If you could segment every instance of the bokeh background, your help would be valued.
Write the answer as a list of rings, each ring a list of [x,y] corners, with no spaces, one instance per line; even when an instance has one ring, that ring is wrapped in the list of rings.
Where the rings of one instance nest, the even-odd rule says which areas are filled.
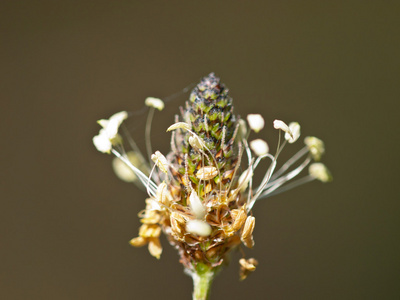
[[[258,203],[253,210],[257,220],[254,250],[246,250],[248,257],[256,257],[260,263],[256,272],[243,282],[238,281],[238,254],[233,255],[231,263],[214,281],[212,299],[400,299],[399,186],[399,35],[399,6],[397,1],[33,1],[1,1],[0,8],[0,67],[1,126],[0,299],[191,299],[191,279],[183,273],[176,252],[163,239],[164,253],[159,261],[150,256],[145,248],[132,248],[127,242],[136,235],[139,223],[136,213],[144,207],[145,194],[134,186],[119,181],[111,171],[111,157],[97,153],[90,140],[99,130],[96,120],[121,110],[141,111],[146,96],[165,97],[173,95],[214,71],[231,90],[236,112],[243,116],[255,112],[263,114],[267,123],[266,129],[258,135],[274,145],[278,139],[271,122],[276,118],[301,123],[303,136],[314,135],[325,140],[327,152],[323,160],[333,173],[334,181],[330,184],[313,183]],[[188,94],[181,94],[171,98],[166,111],[157,113],[153,144],[164,153],[168,151],[169,136],[164,132]],[[137,113],[132,120],[132,133],[139,144],[143,145],[143,122],[145,114]],[[287,147],[286,153],[294,153],[298,146]]]

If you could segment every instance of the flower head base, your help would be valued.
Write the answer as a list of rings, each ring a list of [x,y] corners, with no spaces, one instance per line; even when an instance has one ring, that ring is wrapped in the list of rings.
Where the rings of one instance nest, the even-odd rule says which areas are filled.
[[[234,114],[232,101],[226,88],[212,72],[203,79],[192,91],[184,109],[181,109],[181,117],[166,130],[172,132],[171,143],[171,152],[165,156],[158,151],[153,154],[150,141],[146,143],[148,156],[152,159],[146,163],[137,148],[135,153],[140,159],[136,166],[120,142],[116,144],[114,140],[118,135],[117,129],[126,118],[126,113],[99,122],[103,128],[93,141],[100,152],[112,153],[125,164],[136,175],[136,182],[140,181],[146,189],[149,197],[146,201],[146,209],[139,214],[142,224],[139,230],[139,236],[130,242],[134,247],[148,245],[150,254],[159,259],[162,250],[159,238],[162,231],[169,241],[179,252],[181,261],[188,273],[195,273],[200,267],[215,271],[225,262],[231,250],[242,245],[252,249],[254,245],[253,233],[255,228],[255,218],[252,214],[252,208],[257,201],[290,189],[302,183],[316,179],[327,182],[327,170],[316,164],[310,166],[310,175],[293,181],[314,159],[319,159],[324,151],[323,143],[315,138],[306,138],[306,145],[276,171],[278,156],[287,143],[292,144],[300,137],[300,125],[294,122],[287,125],[283,121],[275,120],[273,124],[275,128],[284,132],[284,141],[279,143],[275,154],[270,154],[268,144],[259,138],[249,143],[246,123]],[[265,123],[261,115],[254,114],[247,117],[250,129],[256,132],[261,131]],[[244,259],[240,260],[242,280],[256,268],[257,261],[253,259]],[[262,172],[263,176],[259,183],[255,184],[253,176],[259,171],[260,162],[265,159],[270,161],[269,167]],[[152,107],[150,110],[151,116],[155,108],[162,108],[161,102],[148,97],[146,104]],[[147,126],[146,134],[151,131]]]

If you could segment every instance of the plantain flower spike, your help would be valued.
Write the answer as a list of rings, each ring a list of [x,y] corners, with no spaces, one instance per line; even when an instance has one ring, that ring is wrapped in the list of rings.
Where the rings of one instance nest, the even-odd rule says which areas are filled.
[[[142,185],[148,194],[145,209],[138,214],[142,224],[138,231],[138,237],[131,239],[130,244],[135,247],[148,246],[149,253],[157,259],[161,257],[162,251],[160,237],[163,233],[169,242],[178,252],[186,273],[192,276],[194,284],[193,299],[206,299],[211,281],[216,273],[227,263],[230,254],[234,248],[251,248],[255,245],[254,238],[257,234],[255,223],[257,212],[253,210],[255,202],[288,190],[303,183],[315,180],[326,182],[332,178],[325,166],[320,163],[311,163],[320,159],[325,150],[323,142],[315,137],[306,137],[304,146],[284,163],[278,163],[279,156],[285,146],[293,144],[300,137],[300,124],[293,122],[288,124],[280,120],[273,121],[273,127],[278,130],[278,143],[275,153],[271,153],[267,143],[263,139],[247,140],[254,132],[259,133],[266,123],[260,114],[251,114],[247,116],[248,125],[251,130],[247,130],[246,122],[235,114],[232,99],[229,95],[228,90],[218,77],[212,73],[205,77],[195,86],[175,122],[166,130],[171,137],[171,151],[165,157],[160,151],[152,152],[150,138],[152,117],[156,109],[161,111],[164,107],[164,101],[154,98],[147,98],[145,104],[150,107],[148,120],[146,124],[146,152],[148,159],[143,155],[131,136],[126,132],[118,133],[119,129],[128,116],[126,112],[119,113],[106,120],[98,121],[102,127],[99,133],[92,141],[99,152],[112,153],[120,163],[113,163],[117,175],[123,180]],[[240,276],[242,280],[255,270],[258,263],[254,258],[246,259],[244,250],[240,252],[244,254],[240,261]],[[309,173],[301,176],[303,170],[309,167]]]

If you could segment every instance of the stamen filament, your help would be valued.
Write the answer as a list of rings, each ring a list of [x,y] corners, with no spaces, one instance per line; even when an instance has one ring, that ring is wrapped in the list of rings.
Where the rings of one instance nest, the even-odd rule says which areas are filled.
[[[315,178],[309,175],[307,175],[286,185],[272,192],[268,193],[268,191],[266,191],[260,195],[259,199],[267,198],[273,196],[274,196],[292,189],[298,186],[302,185],[311,181],[315,180]]]
[[[151,162],[152,149],[151,142],[151,131],[152,121],[154,114],[155,109],[154,107],[150,107],[148,116],[147,117],[145,131],[145,135],[146,149],[149,161]]]
[[[311,159],[309,156],[302,164],[295,169],[285,175],[274,181],[268,183],[264,189],[266,193],[269,193],[273,191],[286,182],[290,180],[296,176],[310,163]]]
[[[309,152],[307,145],[300,150],[291,158],[270,178],[272,179],[277,178],[282,174],[292,165],[303,156],[307,153]]]
[[[135,173],[145,187],[149,183],[150,193],[153,197],[154,196],[156,195],[157,185],[147,176],[130,162],[127,158],[122,155],[117,151],[115,149],[111,149],[111,151],[114,155],[120,159]]]

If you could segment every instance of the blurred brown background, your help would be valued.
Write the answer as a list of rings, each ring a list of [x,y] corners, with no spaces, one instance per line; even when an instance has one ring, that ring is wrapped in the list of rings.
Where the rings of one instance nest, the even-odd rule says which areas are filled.
[[[2,1],[0,5],[1,44],[0,49],[1,142],[0,299],[191,299],[191,279],[183,273],[176,252],[163,239],[164,251],[160,262],[150,256],[145,248],[134,249],[127,242],[136,235],[139,223],[136,213],[144,207],[145,194],[135,187],[119,181],[111,171],[110,157],[97,153],[90,140],[99,130],[96,120],[121,110],[139,111],[146,96],[168,97],[213,71],[230,87],[236,112],[243,116],[252,112],[262,113],[268,126],[259,136],[274,144],[277,138],[271,122],[276,118],[301,122],[303,136],[314,135],[325,140],[327,151],[324,160],[334,174],[334,182],[330,184],[313,183],[258,203],[254,211],[257,221],[254,250],[247,251],[249,257],[256,257],[260,263],[256,272],[243,282],[238,281],[238,255],[234,255],[231,264],[214,280],[212,299],[400,299],[399,216],[399,55],[399,8],[396,1],[312,1]],[[157,114],[154,144],[164,152],[168,151],[169,135],[164,132],[188,94],[176,98],[165,112]],[[138,142],[143,143],[143,126],[133,126],[132,131]],[[144,117],[139,115],[135,121],[139,123]]]

